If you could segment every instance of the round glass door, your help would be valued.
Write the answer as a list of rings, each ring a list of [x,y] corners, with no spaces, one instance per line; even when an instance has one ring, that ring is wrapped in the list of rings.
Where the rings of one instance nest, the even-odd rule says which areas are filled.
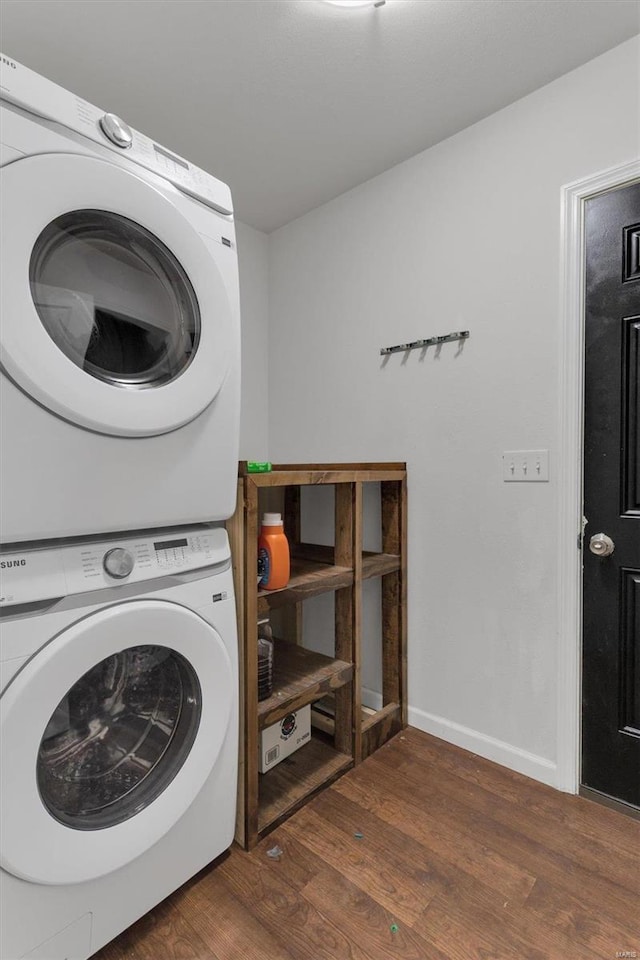
[[[153,185],[141,176],[105,160],[78,155],[43,154],[18,160],[2,168],[3,223],[8,238],[1,248],[0,337],[3,370],[26,395],[63,420],[95,432],[116,437],[149,437],[169,433],[196,419],[215,401],[238,357],[237,264],[235,251],[217,241],[217,216],[189,203],[178,192]]]
[[[175,777],[189,753],[198,729],[201,712],[201,689],[196,673],[185,657],[164,646],[135,646],[116,653],[101,661],[80,678],[58,704],[46,728],[38,751],[37,780],[42,801],[53,816],[68,827],[83,830],[95,830],[110,827],[134,816],[155,800]]]
[[[72,623],[48,640],[49,621],[44,616],[34,629],[40,629],[43,646],[21,666],[0,695],[0,750],[3,756],[0,783],[0,869],[30,882],[53,884],[80,883],[109,873],[133,861],[167,834],[190,807],[219,763],[221,789],[234,791],[235,764],[230,759],[237,746],[237,672],[235,655],[235,608],[233,602],[216,608],[217,628],[194,611],[167,600],[137,599],[102,608]]]
[[[140,388],[159,386],[175,379],[187,368],[197,348],[201,330],[199,307],[193,287],[182,266],[168,248],[148,230],[122,215],[98,210],[77,210],[58,217],[41,232],[35,243],[30,262],[30,284],[34,303],[42,324],[53,341],[74,364],[94,377],[119,387]]]

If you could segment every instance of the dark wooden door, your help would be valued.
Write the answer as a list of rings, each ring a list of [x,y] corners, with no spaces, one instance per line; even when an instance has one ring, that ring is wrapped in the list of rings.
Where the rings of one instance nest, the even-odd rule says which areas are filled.
[[[585,529],[583,585],[582,784],[612,798],[640,807],[640,182],[587,200],[585,214],[586,266],[586,319],[584,512],[588,522]],[[603,534],[613,542],[613,552],[606,556],[611,545],[596,535]]]

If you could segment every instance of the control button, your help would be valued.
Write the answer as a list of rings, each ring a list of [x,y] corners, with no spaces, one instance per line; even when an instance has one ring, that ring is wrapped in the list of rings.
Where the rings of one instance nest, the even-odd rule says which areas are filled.
[[[118,579],[123,579],[127,577],[133,569],[135,561],[133,555],[127,550],[123,548],[113,548],[104,555],[103,564],[105,571],[112,577]]]
[[[107,113],[99,121],[102,130],[107,139],[117,146],[123,149],[127,149],[132,146],[133,136],[130,127],[115,114]]]

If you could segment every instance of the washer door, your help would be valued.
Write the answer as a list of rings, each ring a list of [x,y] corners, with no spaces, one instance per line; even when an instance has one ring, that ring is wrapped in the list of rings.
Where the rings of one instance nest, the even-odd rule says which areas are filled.
[[[202,237],[164,194],[132,173],[106,161],[85,156],[52,154],[21,159],[3,168],[2,308],[1,359],[6,372],[23,390],[48,409],[67,420],[94,431],[117,436],[150,436],[175,430],[200,414],[215,398],[227,375],[232,337],[232,312],[222,276]]]
[[[0,830],[3,840],[0,866],[18,877],[38,883],[67,884],[86,881],[125,866],[159,840],[187,810],[212,770],[224,742],[234,700],[235,683],[230,658],[217,632],[196,614],[174,603],[147,600],[121,603],[91,615],[63,631],[25,665],[0,698],[0,736],[4,771],[0,788]]]

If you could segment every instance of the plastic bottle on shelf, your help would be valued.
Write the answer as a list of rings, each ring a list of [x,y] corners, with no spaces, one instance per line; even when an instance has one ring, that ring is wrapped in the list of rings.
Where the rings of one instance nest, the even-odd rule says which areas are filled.
[[[284,531],[282,517],[280,513],[264,513],[258,543],[258,563],[261,576],[259,583],[259,588],[270,590],[282,589],[288,584],[290,575],[290,559],[288,542]]]

